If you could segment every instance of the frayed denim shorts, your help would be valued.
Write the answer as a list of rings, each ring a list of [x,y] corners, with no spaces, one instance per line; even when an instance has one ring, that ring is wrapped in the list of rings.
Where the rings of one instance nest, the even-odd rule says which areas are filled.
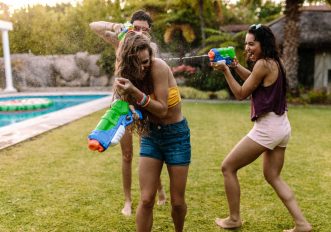
[[[150,123],[149,129],[150,131],[147,136],[143,136],[141,140],[140,151],[140,156],[144,157],[148,157],[160,160],[164,162],[169,165],[189,165],[191,160],[191,150],[190,135],[190,131],[186,118],[181,121],[176,123],[165,125],[161,125]]]

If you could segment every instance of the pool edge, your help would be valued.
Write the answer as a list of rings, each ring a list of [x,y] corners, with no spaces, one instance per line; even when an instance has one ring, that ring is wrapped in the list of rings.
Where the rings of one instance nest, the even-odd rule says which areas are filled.
[[[91,101],[70,107],[33,118],[9,125],[0,128],[0,150],[6,148],[24,141],[38,135],[50,130],[54,129],[58,127],[69,123],[83,117],[91,114],[99,110],[109,107],[112,97],[110,92],[91,92],[85,93],[81,92],[63,93],[55,92],[54,95],[64,94],[67,95],[81,95],[85,94],[89,95],[102,94],[106,93],[111,95]],[[34,95],[49,95],[54,93],[37,93]]]

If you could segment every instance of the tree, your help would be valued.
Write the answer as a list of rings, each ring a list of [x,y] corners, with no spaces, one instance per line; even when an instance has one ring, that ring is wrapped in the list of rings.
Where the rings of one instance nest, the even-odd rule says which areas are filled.
[[[3,20],[8,21],[10,18],[9,13],[9,9],[8,5],[4,4],[6,3],[0,2],[0,19]]]
[[[201,35],[202,43],[202,47],[205,47],[205,42],[206,38],[205,31],[205,26],[203,14],[204,6],[204,2],[203,0],[199,0],[199,13],[200,25]]]
[[[298,80],[297,76],[299,60],[298,55],[299,40],[300,32],[298,24],[299,24],[299,15],[300,17],[299,7],[303,4],[304,0],[286,0],[285,13],[284,11],[285,17],[284,34],[283,55],[281,56],[285,57],[284,62],[285,68],[287,72],[287,77],[291,95],[299,95],[298,88]]]

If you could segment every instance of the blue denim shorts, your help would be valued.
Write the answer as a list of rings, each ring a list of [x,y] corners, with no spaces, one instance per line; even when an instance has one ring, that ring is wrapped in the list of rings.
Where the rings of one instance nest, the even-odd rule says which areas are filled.
[[[186,165],[190,164],[191,158],[190,130],[186,118],[181,121],[173,124],[163,125],[154,124],[150,123],[149,132],[148,136],[143,136],[141,140],[140,151],[140,156],[154,158],[163,161],[169,165]]]

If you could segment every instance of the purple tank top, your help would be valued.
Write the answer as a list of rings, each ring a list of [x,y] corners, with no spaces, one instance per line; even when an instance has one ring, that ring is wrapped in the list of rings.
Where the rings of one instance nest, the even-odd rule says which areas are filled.
[[[251,98],[251,120],[254,121],[259,117],[268,112],[273,112],[278,115],[282,115],[287,110],[286,95],[286,83],[285,77],[282,73],[280,68],[278,66],[278,76],[276,81],[270,86],[264,87],[262,82],[253,92]]]

